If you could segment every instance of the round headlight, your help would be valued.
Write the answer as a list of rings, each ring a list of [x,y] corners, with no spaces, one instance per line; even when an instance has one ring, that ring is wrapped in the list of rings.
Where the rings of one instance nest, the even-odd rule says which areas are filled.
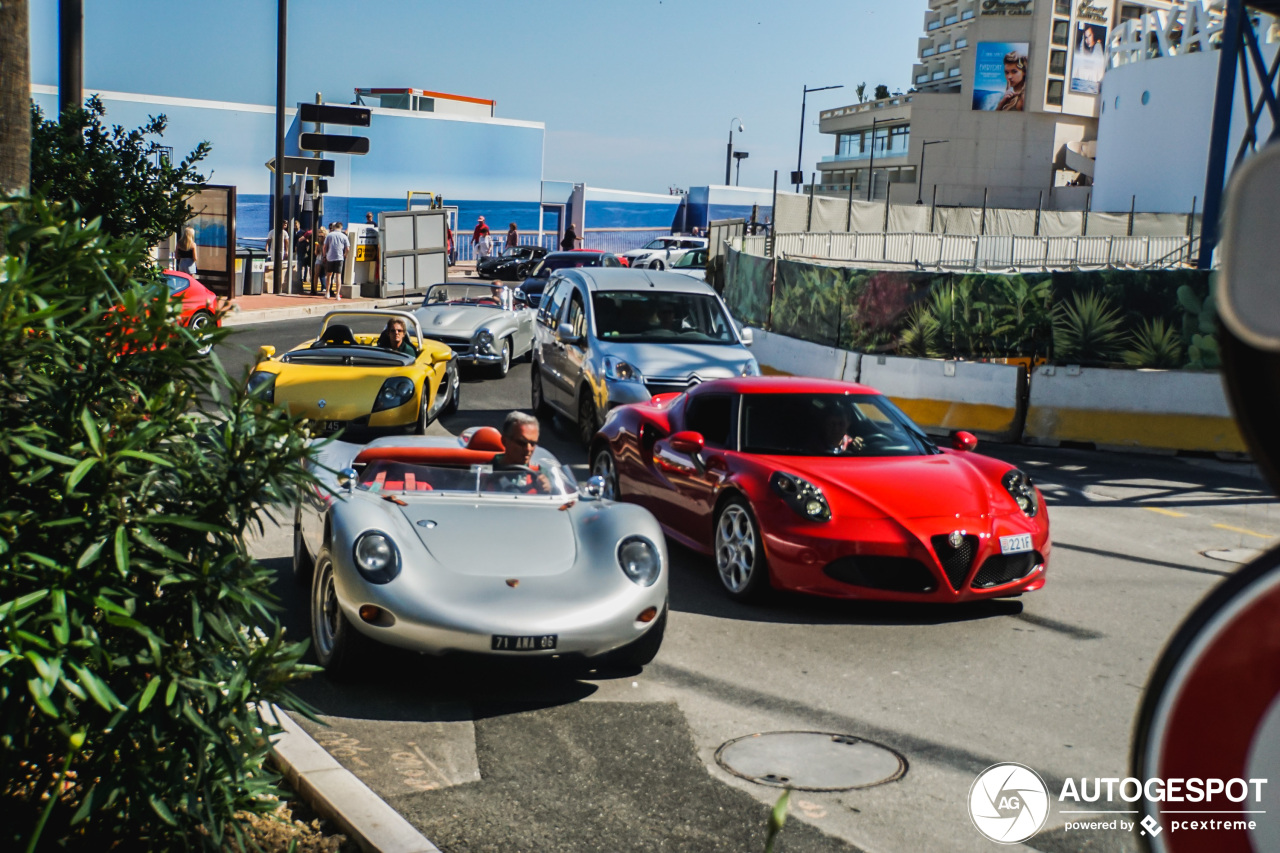
[[[399,573],[398,554],[390,538],[380,532],[368,532],[363,534],[356,540],[353,550],[353,557],[357,569],[366,580],[375,583],[387,583]]]
[[[623,539],[618,548],[617,555],[620,566],[629,579],[641,586],[651,586],[656,582],[661,568],[661,561],[656,548],[650,541],[641,537],[634,536]]]
[[[492,349],[492,345],[494,340],[493,334],[489,330],[482,329],[476,333],[475,340],[479,348],[486,349]]]

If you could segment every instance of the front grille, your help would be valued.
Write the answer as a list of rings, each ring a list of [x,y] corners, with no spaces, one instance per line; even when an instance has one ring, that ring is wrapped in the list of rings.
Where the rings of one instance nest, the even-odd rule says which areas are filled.
[[[1038,565],[1043,562],[1043,558],[1036,550],[1019,554],[1001,555],[994,555],[985,560],[971,584],[974,589],[984,589],[998,586],[1024,578]]]
[[[671,382],[646,382],[645,386],[651,396],[675,392],[680,393],[687,391],[689,386],[683,383],[679,384]]]
[[[454,340],[437,338],[436,341],[449,346],[454,353],[461,354],[465,354],[471,352],[471,342],[468,340]]]
[[[935,577],[924,564],[914,558],[885,556],[849,556],[832,561],[823,570],[826,575],[840,582],[862,587],[891,591],[925,593],[934,591],[937,582]]]
[[[953,588],[958,591],[962,588],[978,549],[978,537],[974,535],[965,535],[960,546],[954,549],[949,542],[949,534],[932,536],[931,542],[946,575]]]

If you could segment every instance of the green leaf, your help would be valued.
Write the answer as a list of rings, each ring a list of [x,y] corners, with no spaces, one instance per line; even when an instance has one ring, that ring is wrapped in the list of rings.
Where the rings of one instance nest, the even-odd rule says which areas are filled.
[[[67,476],[67,486],[68,490],[73,490],[88,473],[99,460],[95,457],[88,457],[80,461],[71,472]]]
[[[170,683],[166,691],[165,700],[165,704],[167,707],[172,705],[178,689],[178,683],[176,679],[173,679]]]
[[[128,450],[120,450],[117,455],[143,460],[162,467],[173,467],[173,463],[157,455],[140,451]]]
[[[138,705],[138,710],[140,713],[146,710],[160,687],[161,679],[157,676],[153,676],[144,690]]]
[[[12,615],[37,603],[42,600],[50,594],[50,590],[45,589],[22,596],[17,599],[7,602],[0,606],[0,618],[5,618]]]
[[[111,711],[124,707],[109,686],[105,683],[92,672],[77,664],[72,664],[72,668],[76,673],[81,684],[95,701],[106,710]]]
[[[107,541],[106,539],[102,539],[93,543],[83,552],[76,565],[76,568],[83,568],[96,560],[105,546]]]
[[[26,452],[49,461],[74,467],[77,463],[75,459],[34,446],[17,436],[10,436],[10,440]]]
[[[94,453],[100,456],[102,455],[102,447],[100,434],[97,424],[87,406],[80,411],[80,421],[84,429],[87,438]]]
[[[123,524],[117,527],[114,537],[114,554],[117,568],[121,575],[127,575],[129,566],[129,550],[127,540],[127,531]]]
[[[164,802],[153,794],[149,796],[148,801],[157,815],[168,824],[172,826],[177,825],[172,813]]]
[[[135,539],[149,549],[179,563],[185,562],[187,558],[171,548],[155,539],[144,527],[134,528],[133,534]]]

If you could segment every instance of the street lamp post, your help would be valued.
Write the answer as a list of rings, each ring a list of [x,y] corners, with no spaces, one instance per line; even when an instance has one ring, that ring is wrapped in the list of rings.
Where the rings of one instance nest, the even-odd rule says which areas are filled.
[[[749,156],[749,153],[744,151],[733,151],[733,157],[737,162],[737,166],[734,184],[736,187],[740,182],[740,175],[741,161]]]
[[[922,144],[922,149],[919,173],[917,177],[918,193],[916,204],[922,204],[922,191],[924,174],[925,156],[927,152],[927,146],[934,144],[945,144],[950,140],[938,140],[924,141]]]
[[[806,103],[808,93],[832,89],[843,88],[843,85],[828,86],[811,88],[806,85],[803,90],[799,141],[797,166],[793,176],[802,176],[803,170],[803,162],[802,158]],[[800,189],[800,183],[797,181],[793,181],[797,193]]]
[[[871,202],[874,185],[874,168],[876,137],[876,126],[880,123],[888,123],[894,121],[901,121],[901,119],[889,118],[890,119],[873,118],[871,145],[871,155],[869,167],[868,188],[868,193],[867,200]]]
[[[726,167],[725,186],[730,185],[732,164],[734,155],[733,146],[733,134],[735,125],[739,132],[744,132],[744,128],[740,119],[736,117],[731,120],[729,134],[729,138],[726,157]]]

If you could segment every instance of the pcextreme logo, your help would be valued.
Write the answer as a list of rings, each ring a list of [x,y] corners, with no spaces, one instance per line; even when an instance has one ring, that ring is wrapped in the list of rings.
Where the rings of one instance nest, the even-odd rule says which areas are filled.
[[[1255,831],[1258,817],[1266,814],[1262,795],[1269,780],[1262,778],[1207,779],[1109,778],[1066,778],[1056,798],[1058,813],[1065,818],[1064,831],[1099,830],[1135,831],[1155,838],[1162,832]],[[1026,765],[1007,762],[989,767],[976,777],[968,797],[969,814],[976,829],[989,840],[1003,844],[1021,843],[1041,831],[1048,818],[1053,799],[1042,777]]]

